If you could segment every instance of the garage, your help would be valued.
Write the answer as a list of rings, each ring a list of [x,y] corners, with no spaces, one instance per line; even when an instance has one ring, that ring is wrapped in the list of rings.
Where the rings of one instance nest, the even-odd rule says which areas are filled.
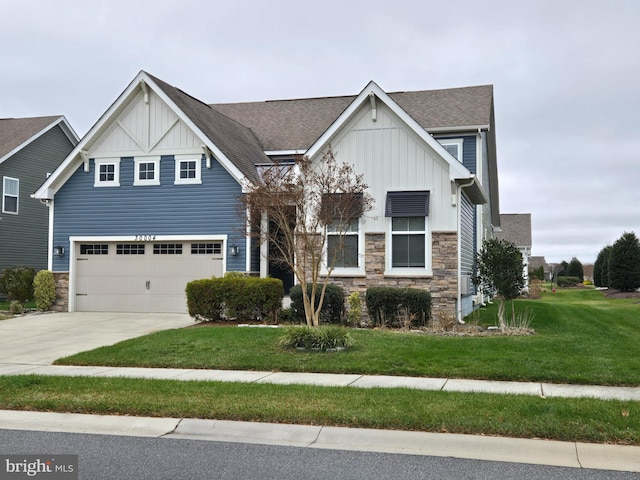
[[[185,288],[187,283],[196,279],[223,276],[223,240],[195,240],[193,241],[151,241],[147,242],[105,241],[82,241],[74,244],[75,260],[75,311],[187,313]]]

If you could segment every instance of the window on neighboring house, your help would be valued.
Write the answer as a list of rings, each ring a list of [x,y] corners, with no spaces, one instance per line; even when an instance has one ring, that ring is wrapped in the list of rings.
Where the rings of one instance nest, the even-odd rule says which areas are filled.
[[[137,158],[135,160],[135,170],[134,185],[160,185],[160,163],[159,159]]]
[[[385,216],[390,218],[390,248],[387,252],[387,265],[392,269],[424,271],[429,268],[428,234],[427,225],[429,206],[429,191],[419,191],[417,192],[388,192],[386,201]]]
[[[95,177],[94,186],[99,187],[119,187],[119,173],[120,159],[95,159]]]
[[[15,178],[7,177],[3,177],[3,188],[2,211],[3,213],[18,214],[19,198],[19,180]]]
[[[462,163],[463,159],[463,139],[443,139],[439,141],[444,148],[455,158]]]
[[[175,184],[197,184],[201,183],[201,165],[202,161],[200,157],[175,155]]]

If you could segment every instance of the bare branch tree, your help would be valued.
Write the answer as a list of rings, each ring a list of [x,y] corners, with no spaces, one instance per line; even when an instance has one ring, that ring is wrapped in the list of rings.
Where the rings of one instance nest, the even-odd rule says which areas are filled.
[[[262,170],[260,183],[252,184],[241,198],[242,206],[252,219],[248,234],[263,243],[267,242],[271,262],[280,263],[291,269],[302,288],[306,322],[310,326],[319,326],[320,312],[329,278],[343,250],[345,235],[365,212],[371,210],[373,201],[362,176],[355,173],[351,164],[339,163],[330,148],[321,158],[314,162],[304,155],[296,158],[294,164],[275,164]],[[327,243],[327,233],[330,229],[333,241],[330,249]],[[308,293],[308,285],[312,286]]]

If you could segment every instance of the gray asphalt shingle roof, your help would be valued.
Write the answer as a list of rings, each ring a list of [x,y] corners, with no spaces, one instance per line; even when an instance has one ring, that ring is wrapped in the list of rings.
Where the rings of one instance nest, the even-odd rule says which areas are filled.
[[[62,116],[46,116],[44,117],[20,118],[10,118],[0,119],[0,159],[4,158],[6,155],[40,132],[53,123],[59,120]]]
[[[253,133],[250,129],[182,91],[153,76],[148,75],[158,86],[231,161],[248,178],[254,181],[258,180],[255,164],[270,162],[269,158],[265,155],[261,146]]]
[[[291,150],[303,151],[309,148],[354,100],[357,95],[349,96],[239,103],[211,104],[212,108],[252,129],[265,151]],[[482,86],[449,89],[390,93],[390,97],[426,130],[433,129],[443,130],[448,128],[489,126],[491,122],[491,114],[493,98],[493,87],[488,85]]]
[[[501,214],[500,219],[501,231],[496,232],[496,238],[509,241],[520,247],[532,247],[531,214],[527,213],[528,214]]]

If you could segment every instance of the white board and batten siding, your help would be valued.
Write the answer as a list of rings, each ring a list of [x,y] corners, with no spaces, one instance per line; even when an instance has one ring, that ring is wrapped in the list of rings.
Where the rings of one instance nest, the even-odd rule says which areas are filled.
[[[149,96],[149,103],[145,103],[143,93],[138,94],[132,102],[97,140],[90,148],[90,157],[95,158],[102,158],[116,156],[128,156],[157,155],[183,153],[202,153],[202,142],[191,130],[155,93],[151,92]]]
[[[387,106],[378,104],[377,121],[372,120],[371,109],[366,106],[358,110],[342,131],[331,142],[333,151],[339,161],[352,164],[357,173],[362,173],[375,202],[373,211],[367,214],[364,226],[366,232],[381,232],[386,230],[384,212],[387,191],[429,190],[432,199],[430,203],[429,226],[432,231],[457,231],[457,218],[456,209],[451,202],[451,192],[450,167],[434,150],[421,139],[394,113]]]

